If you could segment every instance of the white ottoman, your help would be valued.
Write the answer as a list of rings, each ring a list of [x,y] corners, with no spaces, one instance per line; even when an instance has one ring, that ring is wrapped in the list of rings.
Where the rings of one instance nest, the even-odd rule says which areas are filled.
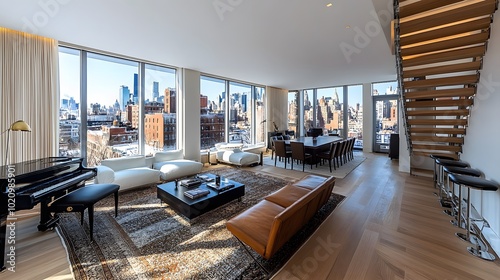
[[[160,170],[160,176],[161,180],[165,181],[169,181],[180,178],[197,174],[201,172],[203,165],[202,163],[190,160],[179,159],[177,160],[171,160],[164,162],[159,162],[154,164],[154,169]]]
[[[236,149],[233,151],[221,151],[217,153],[217,157],[219,161],[228,163],[240,166],[245,166],[255,164],[259,164],[260,162],[260,155],[248,152],[246,152],[240,151]]]

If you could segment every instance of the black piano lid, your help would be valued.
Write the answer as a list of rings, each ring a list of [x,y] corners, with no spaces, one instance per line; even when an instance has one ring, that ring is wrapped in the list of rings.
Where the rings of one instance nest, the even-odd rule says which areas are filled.
[[[21,178],[25,175],[35,176],[39,173],[46,172],[52,170],[56,170],[60,167],[65,165],[78,163],[79,164],[82,162],[83,158],[57,157],[48,157],[44,158],[22,162],[0,167],[0,181],[8,179],[8,173],[13,173],[16,178]]]

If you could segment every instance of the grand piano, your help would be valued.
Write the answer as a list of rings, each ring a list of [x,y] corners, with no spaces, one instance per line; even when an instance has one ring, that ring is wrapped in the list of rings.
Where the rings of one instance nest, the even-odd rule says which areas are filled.
[[[94,177],[97,173],[96,168],[89,168],[83,167],[83,158],[57,157],[49,157],[40,159],[27,161],[0,167],[0,253],[0,270],[4,269],[4,262],[6,237],[11,236],[7,232],[7,225],[16,222],[14,212],[20,210],[31,209],[40,202],[40,222],[38,226],[38,231],[44,231],[55,226],[58,218],[52,215],[48,210],[48,204],[53,200],[84,185],[85,181]]]

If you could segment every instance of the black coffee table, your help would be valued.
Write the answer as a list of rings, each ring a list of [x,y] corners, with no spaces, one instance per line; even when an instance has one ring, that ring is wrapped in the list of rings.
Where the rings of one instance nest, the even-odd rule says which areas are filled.
[[[234,187],[221,191],[217,191],[207,186],[207,183],[214,183],[214,181],[210,182],[204,182],[198,187],[200,188],[209,190],[210,194],[198,198],[192,199],[185,196],[184,192],[193,188],[189,188],[182,186],[175,181],[168,182],[157,186],[157,197],[166,203],[176,211],[189,219],[194,218],[229,202],[236,199],[241,202],[241,198],[244,194],[245,190],[245,185],[242,184],[235,181],[222,179],[221,182],[226,183],[233,184]],[[211,178],[215,178],[215,174],[203,174]]]

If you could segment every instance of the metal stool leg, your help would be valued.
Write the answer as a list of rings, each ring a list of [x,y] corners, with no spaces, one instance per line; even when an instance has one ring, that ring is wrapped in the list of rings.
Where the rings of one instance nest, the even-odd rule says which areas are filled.
[[[472,226],[471,211],[472,207],[471,200],[471,194],[470,187],[468,187],[467,203],[466,216],[466,233],[456,233],[456,236],[460,238],[462,240],[468,242],[477,246],[478,247],[482,248],[486,247],[485,243],[478,237],[478,234],[474,233]]]
[[[485,244],[481,246],[479,242],[474,247],[472,246],[467,247],[468,252],[477,257],[490,261],[494,261],[496,258],[494,255],[488,252],[488,247],[487,247],[485,242],[481,239],[481,236],[479,236],[480,240],[481,240],[481,244]],[[480,235],[485,226],[489,227],[489,225],[487,221],[483,219],[482,222],[484,223],[479,231]],[[481,249],[484,248],[484,250]]]

